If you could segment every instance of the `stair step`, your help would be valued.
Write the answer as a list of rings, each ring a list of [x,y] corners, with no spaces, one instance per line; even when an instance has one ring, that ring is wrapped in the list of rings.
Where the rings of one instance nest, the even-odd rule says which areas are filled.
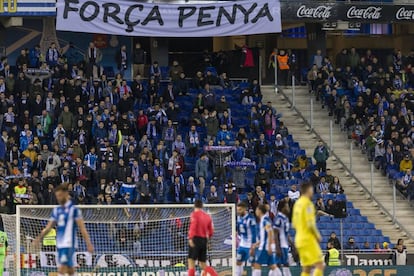
[[[332,169],[332,174],[339,176],[349,200],[353,202],[354,206],[360,210],[362,215],[367,216],[370,222],[375,223],[378,229],[381,229],[384,235],[389,237],[394,244],[403,234],[402,230],[397,229],[393,222],[370,200],[368,193],[359,190],[362,188],[354,184],[352,178],[346,176],[344,170],[340,168],[340,163],[333,161],[331,157],[327,163],[328,167]],[[263,102],[270,100],[278,112],[283,114],[282,120],[301,147],[306,150],[307,154],[311,156],[316,145],[317,141],[316,135],[310,133],[302,119],[290,108],[290,104],[283,98],[282,94],[276,95],[272,86],[264,86],[262,90],[263,94]],[[369,191],[371,183],[370,166],[368,161],[366,155],[361,153],[359,147],[354,145],[352,153],[353,169],[353,174]],[[380,172],[374,168],[373,180],[374,186],[374,195],[384,206],[392,215],[392,187],[389,182],[388,178],[382,176]],[[350,144],[351,140],[348,139],[346,133],[340,131],[339,126],[334,123],[332,140],[334,153],[349,167],[350,161],[349,157]],[[329,144],[329,131],[330,117],[327,116],[327,110],[321,108],[321,103],[314,100],[313,128]],[[397,196],[397,219],[402,222],[411,233],[414,233],[414,210],[406,200]],[[306,87],[296,87],[295,103],[297,108],[306,118],[310,118],[310,96]],[[414,245],[414,240],[404,237],[406,245]],[[291,98],[291,90],[288,88],[286,93],[287,97]]]

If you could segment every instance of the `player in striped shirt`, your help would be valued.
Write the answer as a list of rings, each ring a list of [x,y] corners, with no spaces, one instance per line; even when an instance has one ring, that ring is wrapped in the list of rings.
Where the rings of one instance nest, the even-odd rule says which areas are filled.
[[[280,269],[276,265],[276,259],[274,237],[273,238],[274,233],[271,220],[268,215],[268,211],[265,205],[259,205],[256,209],[256,216],[259,221],[259,228],[258,241],[255,245],[256,249],[255,255],[255,259],[253,269],[252,276],[261,276],[261,269],[262,265],[266,265],[270,268],[268,276],[282,276]]]
[[[85,224],[80,211],[73,203],[70,198],[67,185],[62,184],[55,189],[55,195],[59,206],[54,208],[49,222],[36,239],[34,244],[38,245],[43,238],[52,228],[56,227],[57,254],[58,256],[58,276],[68,275],[71,276],[75,275],[73,259],[77,246],[77,230],[79,229],[86,243],[88,252],[93,253],[94,248],[91,242],[89,234],[86,229]]]
[[[274,219],[274,225],[273,225],[276,244],[276,262],[279,267],[282,267],[283,275],[286,276],[291,276],[291,272],[290,272],[288,259],[289,243],[289,233],[290,225],[288,217],[289,216],[290,208],[287,200],[281,200],[278,204],[277,211],[278,211],[276,216]]]
[[[240,202],[237,206],[237,212],[238,216],[237,223],[237,233],[240,238],[239,246],[237,252],[237,259],[236,276],[241,276],[243,273],[243,266],[248,259],[249,259],[250,253],[252,249],[252,245],[256,243],[256,220],[254,216],[248,212],[248,206],[245,202]]]

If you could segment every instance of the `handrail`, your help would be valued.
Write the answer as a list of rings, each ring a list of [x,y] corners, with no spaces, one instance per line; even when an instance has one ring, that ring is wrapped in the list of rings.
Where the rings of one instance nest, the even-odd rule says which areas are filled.
[[[331,155],[335,157],[337,162],[341,164],[344,170],[348,173],[350,177],[353,177],[359,186],[363,188],[365,192],[369,194],[371,198],[386,215],[392,218],[392,214],[383,206],[369,190],[352,172],[348,167],[339,157],[335,152],[331,150],[325,140],[316,132],[314,128],[312,129],[307,119],[297,107],[292,105],[292,102],[288,96],[286,95],[281,87],[279,87],[279,93],[284,96],[284,97],[289,103],[295,111],[309,128],[311,133],[313,133],[318,139],[323,141],[328,146]],[[394,218],[394,223],[397,224],[399,228],[405,232],[410,239],[414,239],[414,235],[406,229],[404,225],[399,222],[397,218]],[[269,86],[269,88],[271,87],[273,86]]]

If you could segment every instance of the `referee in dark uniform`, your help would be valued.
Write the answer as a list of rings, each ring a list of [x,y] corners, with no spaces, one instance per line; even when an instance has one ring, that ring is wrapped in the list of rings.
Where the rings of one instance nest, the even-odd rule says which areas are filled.
[[[194,210],[191,215],[188,235],[189,243],[188,266],[188,276],[195,276],[195,261],[199,260],[199,265],[203,271],[206,269],[207,250],[208,244],[208,239],[212,237],[214,230],[211,216],[202,210],[203,204],[201,200],[196,200],[194,206]]]

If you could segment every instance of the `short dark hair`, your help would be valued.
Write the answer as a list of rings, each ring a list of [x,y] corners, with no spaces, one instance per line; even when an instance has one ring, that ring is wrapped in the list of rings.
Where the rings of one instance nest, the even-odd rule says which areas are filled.
[[[260,210],[262,214],[266,214],[267,213],[267,209],[265,205],[263,204],[261,204],[257,206],[257,210],[258,208]]]
[[[196,199],[198,200],[195,200],[194,205],[195,208],[203,208],[203,203],[200,199]]]
[[[302,194],[306,193],[306,192],[309,188],[313,188],[313,184],[310,182],[305,182],[301,184],[300,193]]]
[[[280,200],[278,203],[277,209],[280,213],[282,211],[284,207],[288,204],[288,201],[284,199]]]
[[[247,210],[248,204],[247,206],[246,202],[242,201],[240,203],[239,202],[237,206],[242,208],[246,208]]]
[[[64,192],[68,192],[68,185],[66,184],[62,184],[58,186],[57,186],[54,191],[57,192],[61,192],[59,191]]]

